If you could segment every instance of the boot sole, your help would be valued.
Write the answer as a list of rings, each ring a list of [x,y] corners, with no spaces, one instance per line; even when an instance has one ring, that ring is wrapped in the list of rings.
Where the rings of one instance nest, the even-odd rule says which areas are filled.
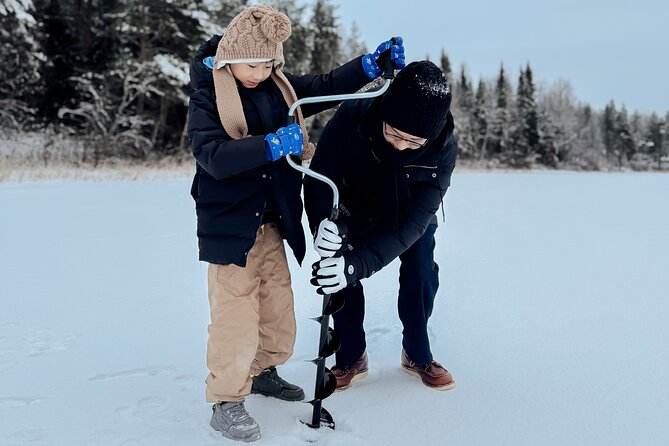
[[[259,434],[249,437],[245,438],[241,438],[230,436],[232,435],[227,435],[221,431],[217,431],[221,433],[223,437],[230,439],[234,441],[239,441],[247,443],[253,442],[258,440],[261,439],[261,435]]]
[[[336,388],[335,392],[336,391],[343,391],[349,388],[350,388],[353,383],[362,379],[363,379],[368,376],[368,372],[367,370],[365,371],[357,374],[353,377],[348,385],[344,387]]]
[[[402,364],[402,370],[409,375],[414,376],[420,379],[423,384],[427,387],[434,390],[443,391],[449,390],[454,388],[456,384],[455,381],[449,383],[441,386],[435,386],[425,383],[420,375],[416,372],[412,370],[407,368]]]
[[[231,435],[226,431],[217,429],[211,422],[210,426],[216,431],[220,433],[223,437],[236,441],[240,441],[248,443],[249,442],[253,442],[259,440],[261,437],[261,433],[259,433],[252,435],[248,437],[235,437]]]

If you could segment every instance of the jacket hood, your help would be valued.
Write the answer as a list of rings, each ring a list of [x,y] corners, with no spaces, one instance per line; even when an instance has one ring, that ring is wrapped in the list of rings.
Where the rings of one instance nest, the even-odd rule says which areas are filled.
[[[218,35],[215,35],[200,47],[191,63],[190,70],[190,79],[191,87],[195,90],[203,88],[214,88],[213,76],[213,72],[203,64],[203,59],[210,56],[215,56],[219,42],[222,36]]]

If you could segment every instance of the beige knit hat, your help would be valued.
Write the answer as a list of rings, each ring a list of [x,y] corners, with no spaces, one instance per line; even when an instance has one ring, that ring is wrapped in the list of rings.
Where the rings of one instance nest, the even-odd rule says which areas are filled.
[[[243,111],[241,100],[234,77],[226,64],[259,59],[274,60],[274,66],[271,77],[281,92],[289,108],[297,99],[296,93],[282,71],[284,65],[283,42],[287,40],[291,33],[291,23],[286,15],[275,10],[266,3],[247,7],[231,21],[219,43],[215,58],[213,74],[217,105],[222,124],[227,134],[234,139],[240,139],[248,136],[248,126]],[[299,106],[295,114],[304,134],[304,146],[302,159],[306,160],[313,156],[314,149],[313,144],[309,143],[302,113]]]

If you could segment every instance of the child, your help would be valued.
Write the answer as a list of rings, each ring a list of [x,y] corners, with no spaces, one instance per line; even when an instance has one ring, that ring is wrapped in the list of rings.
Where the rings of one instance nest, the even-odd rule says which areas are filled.
[[[200,48],[191,66],[191,82],[194,89],[190,99],[188,137],[197,165],[191,193],[196,203],[200,260],[208,262],[208,291],[211,314],[207,355],[206,400],[213,404],[212,427],[230,439],[252,441],[260,438],[260,427],[246,411],[243,403],[247,394],[256,393],[296,402],[304,398],[303,390],[278,376],[275,366],[285,363],[292,353],[295,337],[295,321],[290,276],[283,242],[284,238],[300,264],[305,254],[305,237],[301,223],[302,203],[300,196],[302,175],[287,163],[284,156],[304,157],[310,148],[302,116],[314,114],[336,104],[332,102],[305,106],[296,113],[297,123],[286,126],[289,106],[302,97],[355,92],[380,73],[376,61],[381,51],[390,50],[396,67],[404,66],[402,39],[384,42],[375,53],[359,57],[324,75],[293,76],[282,71],[284,63],[282,44],[291,33],[289,18],[266,5],[255,5],[247,8],[232,20],[223,37],[214,37]]]

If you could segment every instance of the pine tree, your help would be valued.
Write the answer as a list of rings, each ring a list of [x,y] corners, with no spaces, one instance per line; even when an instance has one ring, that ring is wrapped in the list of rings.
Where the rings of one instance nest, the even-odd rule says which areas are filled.
[[[348,34],[343,46],[341,64],[353,59],[368,52],[366,47],[362,40],[359,29],[355,21],[353,21],[350,32]]]
[[[628,114],[625,106],[623,105],[615,120],[616,139],[615,150],[618,162],[618,167],[622,168],[624,164],[634,152],[635,143],[633,139],[628,117]]]
[[[315,5],[312,19],[310,25],[310,30],[313,36],[311,52],[310,71],[313,73],[326,73],[335,67],[340,59],[340,40],[336,18],[334,14],[335,7],[326,0],[318,0]],[[328,111],[317,115],[312,118],[309,133],[310,137],[313,142],[317,142],[327,121],[332,117],[334,111]]]
[[[667,111],[664,120],[663,126],[664,140],[663,149],[658,156],[658,168],[662,168],[662,161],[665,157],[669,151],[669,111]]]
[[[274,8],[282,12],[288,16],[291,22],[291,37],[283,44],[284,58],[286,63],[285,67],[285,71],[296,74],[304,74],[308,72],[310,68],[310,56],[309,43],[311,39],[311,31],[308,24],[305,23],[305,14],[306,6],[298,6],[294,0],[273,0],[271,3]]]
[[[2,0],[0,4],[0,52],[3,56],[3,68],[0,72],[0,130],[19,130],[25,126],[35,122],[35,112],[34,108],[37,104],[36,98],[43,97],[43,81],[40,75],[40,65],[46,60],[34,35],[38,33],[38,27],[34,15],[34,7],[31,1],[25,0],[21,2]]]
[[[338,30],[337,21],[334,12],[335,7],[326,0],[317,0],[310,26],[313,37],[313,41],[311,51],[311,58],[310,71],[313,73],[325,73],[336,67],[338,60],[340,60],[340,40]]]
[[[630,123],[628,113],[625,105],[623,103],[615,118],[615,122],[616,138],[615,151],[618,167],[623,167],[628,160],[627,154],[632,151],[633,141]]]
[[[566,135],[571,144],[573,144],[578,152],[579,167],[591,170],[600,168],[601,164],[601,155],[606,149],[602,149],[603,143],[600,134],[597,116],[593,111],[590,105],[585,104],[576,109],[575,114],[576,119],[575,130],[571,135]],[[562,160],[561,150],[557,151]]]
[[[181,146],[181,132],[174,131],[185,127],[185,108],[187,103],[186,86],[188,82],[188,65],[193,55],[202,42],[209,37],[201,27],[199,20],[195,18],[194,4],[189,0],[124,0],[126,15],[124,21],[123,46],[133,57],[119,62],[118,68],[122,74],[135,72],[138,68],[146,73],[147,79],[142,81],[137,87],[145,92],[136,98],[135,114],[148,123],[151,130],[149,134],[143,133],[151,142],[152,148],[170,152]]]
[[[564,139],[563,131],[560,127],[556,125],[544,110],[542,110],[538,112],[539,114],[539,131],[541,135],[540,150],[540,162],[548,167],[557,168],[560,162],[566,159],[566,154],[560,151],[558,144],[559,141]]]
[[[596,145],[585,135],[586,127],[592,125],[580,123],[582,119],[588,120],[591,116],[591,110],[587,110],[585,116],[579,109],[573,96],[573,90],[568,81],[558,80],[547,89],[537,92],[536,102],[539,115],[540,155],[540,162],[552,167],[571,162],[573,166],[593,168],[593,163],[589,158],[584,156],[585,152],[592,152]]]
[[[535,158],[540,158],[541,162],[547,165],[556,166],[555,154],[546,152],[540,148],[539,125],[539,118],[535,98],[535,90],[531,68],[528,63],[525,69],[520,71],[517,98],[517,109],[518,125],[514,133],[513,154],[514,163],[520,166],[526,166],[532,163]]]
[[[602,117],[601,124],[602,136],[603,144],[604,144],[607,161],[610,165],[612,162],[612,158],[615,154],[616,150],[617,135],[616,126],[616,119],[617,113],[615,104],[612,99],[605,107]]]
[[[70,0],[66,1],[52,0],[35,0],[36,12],[36,18],[40,25],[40,35],[43,40],[41,46],[47,60],[42,64],[40,75],[44,81],[45,91],[38,106],[40,114],[49,123],[57,121],[57,114],[60,106],[72,106],[78,102],[78,92],[72,78],[82,72],[78,70],[83,61],[78,49],[78,43],[74,24],[75,18],[75,4]]]
[[[205,12],[200,22],[201,26],[210,34],[221,34],[233,18],[243,10],[248,4],[248,0],[209,0],[203,1],[201,0],[196,3],[202,3],[197,5],[197,9]],[[276,6],[279,2],[272,2]]]
[[[460,74],[456,83],[453,94],[455,101],[453,112],[458,138],[458,143],[459,155],[463,158],[475,158],[476,146],[473,123],[474,119],[474,95],[471,83],[467,77],[466,70],[466,66],[461,66]]]
[[[450,60],[444,49],[442,47],[441,51],[440,62],[440,66],[444,75],[449,82],[452,74]]]
[[[661,168],[661,160],[664,153],[665,141],[666,123],[653,112],[650,116],[646,134],[647,146],[647,151],[654,161],[658,169]]]
[[[488,133],[489,129],[488,118],[488,111],[486,83],[481,78],[478,83],[473,112],[473,130],[476,149],[479,159],[482,160],[487,157],[488,145]]]
[[[517,93],[517,100],[515,104],[514,116],[512,120],[515,124],[510,131],[510,139],[509,150],[506,157],[511,164],[516,167],[524,167],[524,161],[527,156],[528,143],[526,139],[525,127],[525,123],[522,119],[523,115],[523,99],[526,95],[525,78],[525,74],[522,69],[519,75]]]
[[[512,93],[510,84],[508,81],[502,63],[496,83],[495,94],[495,105],[490,123],[490,146],[494,155],[503,154],[508,150],[509,143],[508,138],[510,127],[510,117],[509,104],[512,98]]]
[[[99,73],[103,73],[110,69],[123,54],[124,50],[121,39],[124,17],[122,16],[123,8],[122,0],[97,0],[87,8],[90,15],[87,24],[87,32],[92,40],[86,47],[85,56],[84,56],[88,63],[84,64],[86,71],[91,71]]]
[[[633,144],[632,150],[628,152],[626,156],[629,161],[634,161],[637,154],[640,152],[644,137],[643,118],[639,112],[635,110],[631,117],[629,124],[630,124],[630,131]]]
[[[51,48],[55,54],[50,80],[62,79],[69,90],[69,98],[54,102],[59,120],[89,139],[93,154],[88,158],[95,164],[104,156],[118,155],[145,158],[155,149],[169,154],[182,146],[182,130],[185,126],[187,100],[188,62],[206,36],[194,11],[195,5],[186,0],[71,0],[67,2],[50,2],[47,16],[47,42],[55,42]],[[101,23],[108,23],[105,31],[90,30],[90,36],[78,43],[68,46],[62,43],[72,39],[71,35],[63,32],[62,21],[79,23],[78,34],[84,33],[83,28],[95,28]],[[79,8],[83,8],[90,17],[88,21],[81,21]]]

